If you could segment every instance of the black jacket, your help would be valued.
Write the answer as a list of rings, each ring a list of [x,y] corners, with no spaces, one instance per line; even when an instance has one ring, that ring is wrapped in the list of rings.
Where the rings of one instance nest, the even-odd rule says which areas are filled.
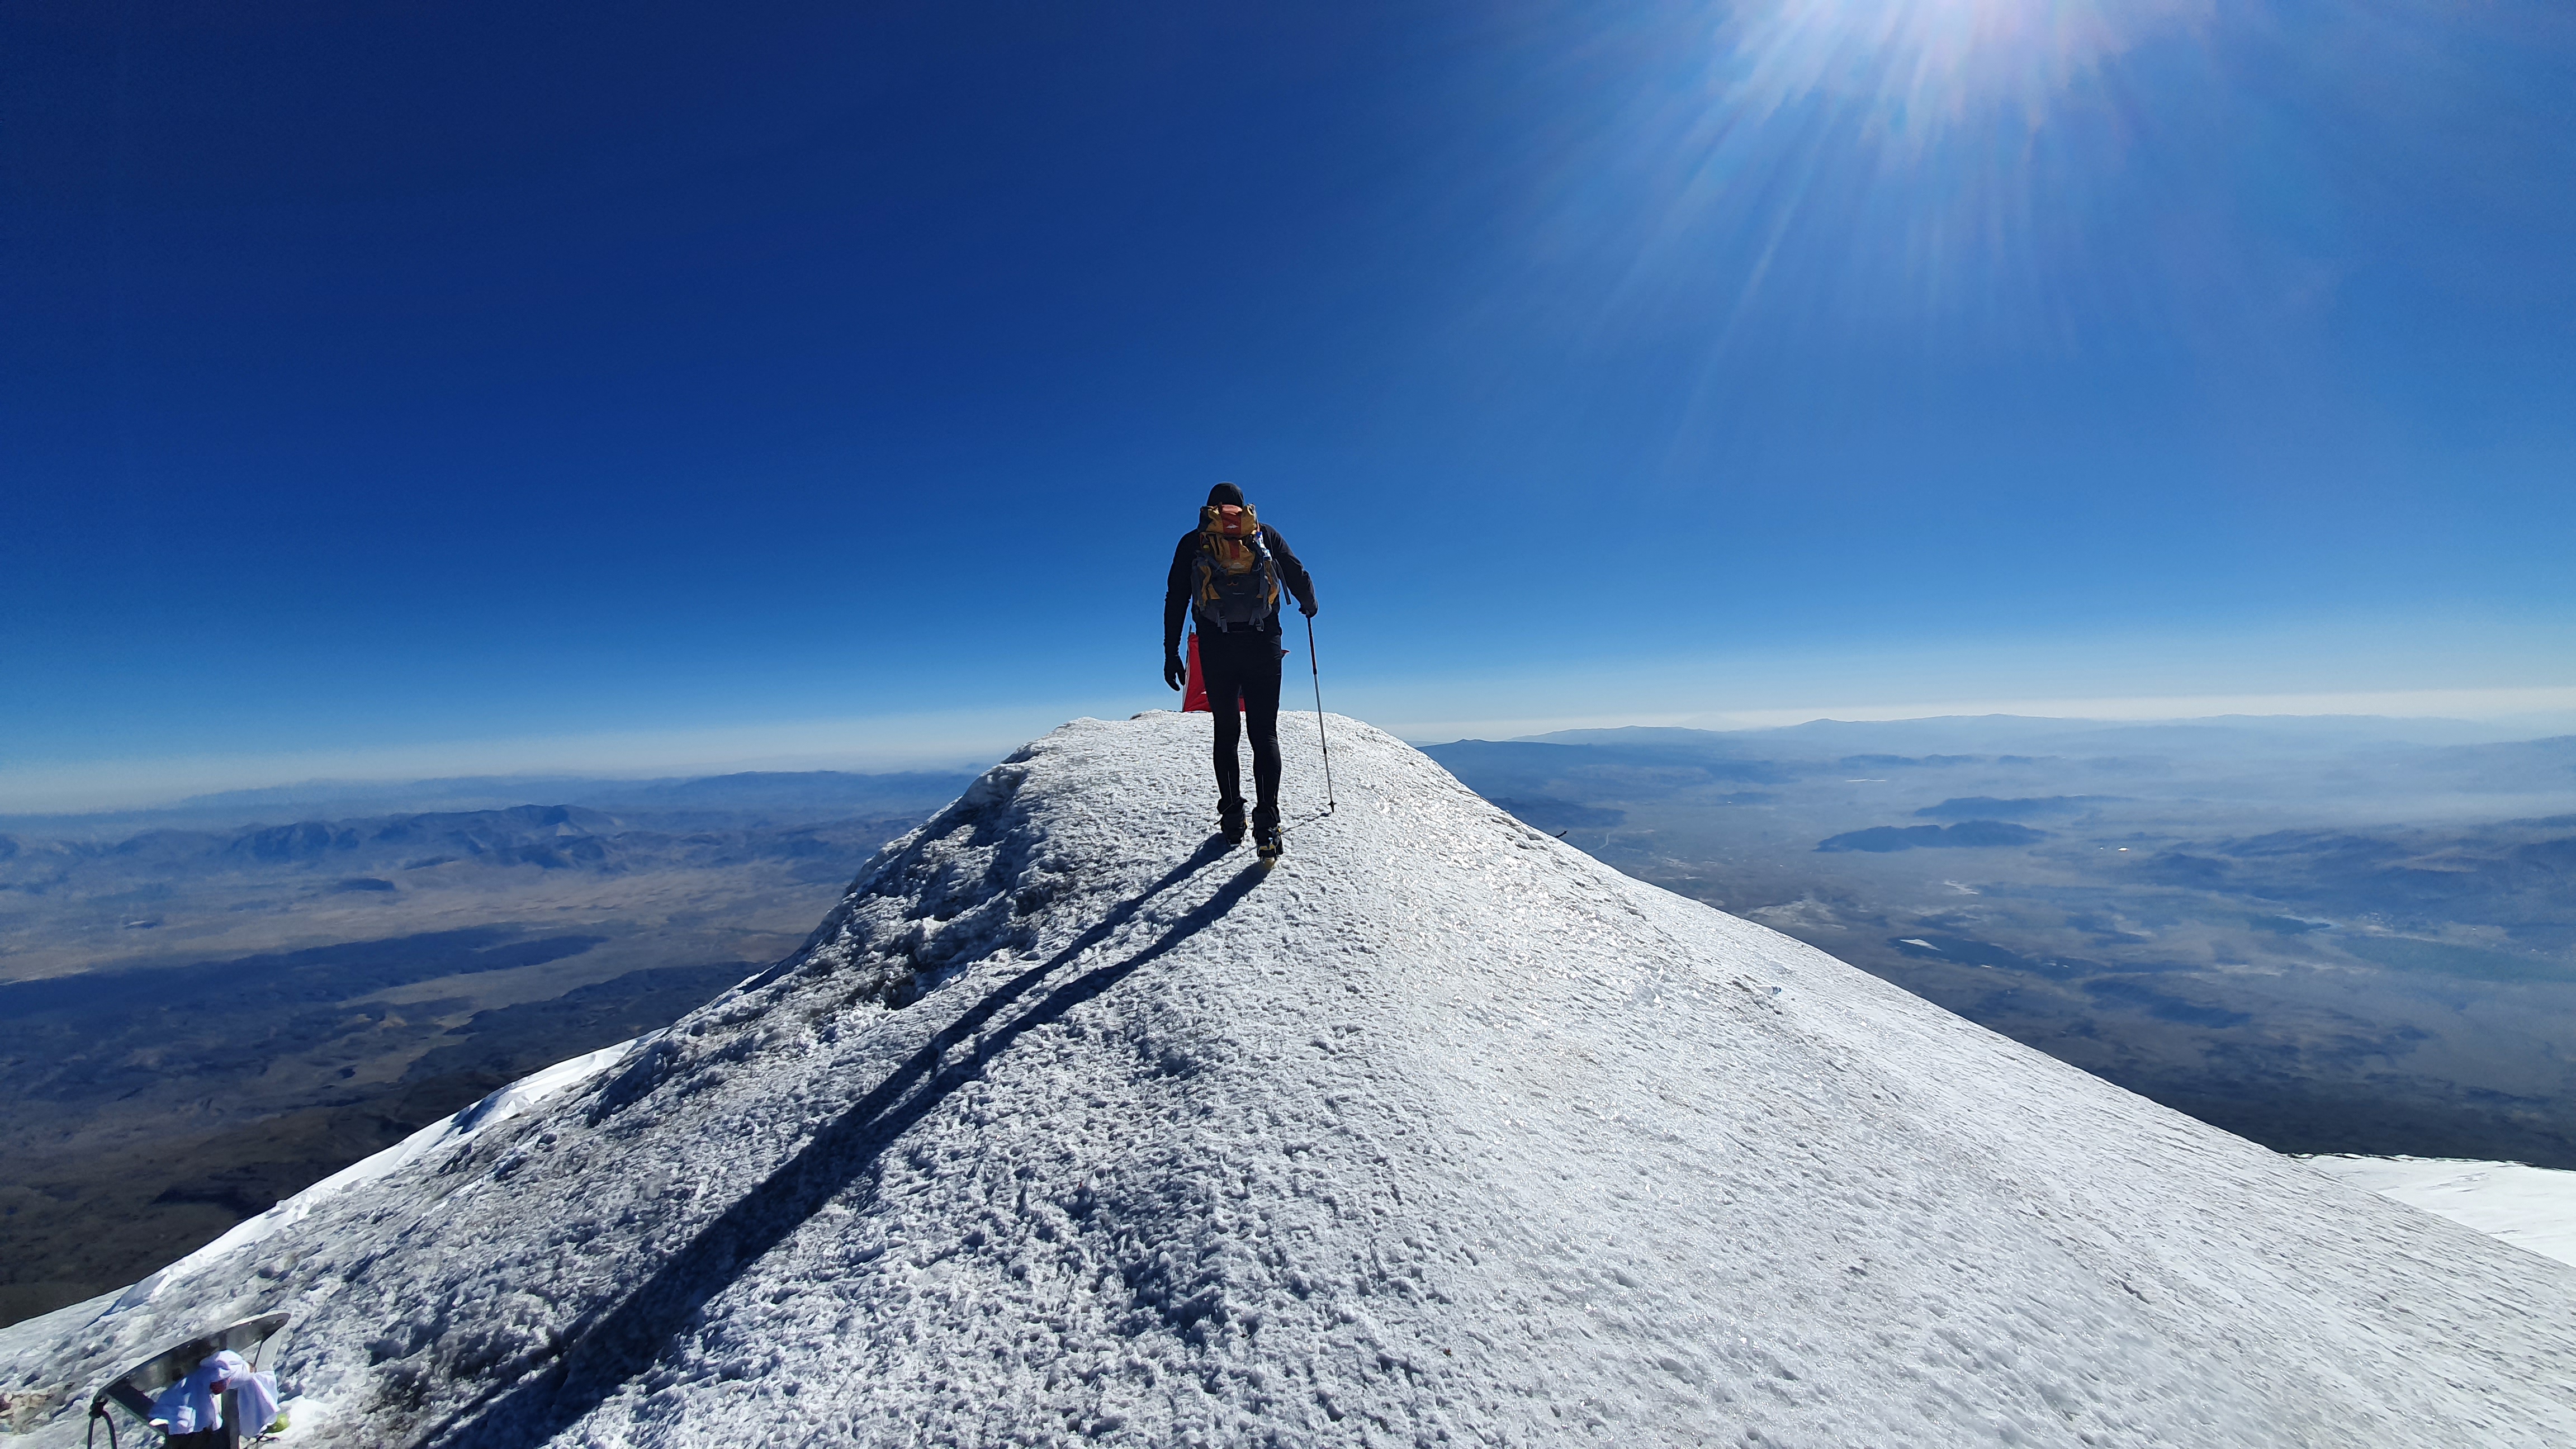
[[[1184,620],[1189,615],[1194,584],[1194,563],[1199,546],[1200,530],[1194,529],[1179,538],[1168,580],[1164,611],[1164,636],[1167,653],[1179,650]],[[1307,572],[1276,529],[1264,523],[1259,532],[1275,563],[1282,583],[1301,603],[1311,608],[1315,601],[1314,587]],[[1278,615],[1274,613],[1259,631],[1276,636],[1282,632]]]

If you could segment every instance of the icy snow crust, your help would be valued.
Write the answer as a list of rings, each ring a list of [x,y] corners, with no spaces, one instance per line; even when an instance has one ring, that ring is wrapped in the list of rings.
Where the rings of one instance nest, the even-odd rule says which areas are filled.
[[[1780,935],[1623,877],[1487,806],[1413,749],[1351,720],[1332,720],[1340,810],[1324,819],[1313,733],[1289,730],[1289,856],[1270,874],[1210,842],[1205,715],[1073,722],[996,767],[947,810],[873,859],[807,947],[549,1100],[311,1204],[258,1240],[176,1264],[147,1302],[13,1336],[0,1385],[68,1384],[73,1402],[37,1442],[72,1443],[94,1382],[198,1324],[283,1307],[298,1441],[318,1445],[1513,1444],[2538,1446],[2576,1441],[2576,1272],[2340,1183],[2020,1048]]]
[[[2576,1266],[2576,1171],[2539,1168],[2519,1163],[2407,1157],[2381,1158],[2329,1154],[2304,1160],[2313,1168],[2339,1180],[2448,1219],[2559,1262]]]

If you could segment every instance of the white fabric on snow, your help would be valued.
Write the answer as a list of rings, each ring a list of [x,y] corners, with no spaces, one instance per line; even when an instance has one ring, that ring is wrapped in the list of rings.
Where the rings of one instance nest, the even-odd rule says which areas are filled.
[[[150,1423],[167,1435],[182,1435],[222,1427],[223,1421],[215,1384],[224,1376],[225,1370],[215,1357],[209,1357],[180,1379],[166,1386],[153,1400]]]

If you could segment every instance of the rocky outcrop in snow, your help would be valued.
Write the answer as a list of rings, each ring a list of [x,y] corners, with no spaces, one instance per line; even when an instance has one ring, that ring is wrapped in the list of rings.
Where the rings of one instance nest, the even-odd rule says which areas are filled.
[[[283,1308],[297,1317],[281,1359],[301,1440],[318,1445],[1309,1444],[2537,1445],[2576,1441],[2576,1272],[2355,1190],[2016,1046],[1782,936],[1623,877],[1481,802],[1416,751],[1352,721],[1334,720],[1340,811],[1290,810],[1289,857],[1270,874],[1207,838],[1206,716],[1075,722],[1025,749],[868,866],[807,947],[555,1096],[284,1215],[267,1235],[176,1264],[140,1303],[64,1311],[0,1338],[0,1385],[86,1384],[205,1319]],[[1289,733],[1291,799],[1317,799],[1312,739]],[[77,1439],[70,1410],[38,1434]]]

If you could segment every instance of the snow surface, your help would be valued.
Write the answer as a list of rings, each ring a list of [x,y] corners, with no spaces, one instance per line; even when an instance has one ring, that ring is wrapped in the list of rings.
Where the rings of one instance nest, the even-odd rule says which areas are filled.
[[[2576,1171],[2545,1169],[2517,1163],[2431,1158],[2325,1155],[2304,1159],[2310,1166],[2337,1179],[2434,1214],[2562,1263],[2576,1266]]]
[[[1780,935],[1626,878],[1486,805],[1413,749],[1351,720],[1332,720],[1339,811],[1324,818],[1313,735],[1289,729],[1289,856],[1271,873],[1209,840],[1208,717],[1160,714],[1073,723],[1024,749],[870,864],[807,946],[547,1101],[324,1196],[259,1237],[176,1264],[142,1301],[9,1336],[0,1387],[76,1386],[34,1443],[73,1443],[87,1386],[198,1325],[281,1307],[297,1317],[278,1356],[302,1442],[335,1445],[1171,1444],[2532,1445],[2576,1443],[2576,1272],[2349,1186],[2033,1053]]]

